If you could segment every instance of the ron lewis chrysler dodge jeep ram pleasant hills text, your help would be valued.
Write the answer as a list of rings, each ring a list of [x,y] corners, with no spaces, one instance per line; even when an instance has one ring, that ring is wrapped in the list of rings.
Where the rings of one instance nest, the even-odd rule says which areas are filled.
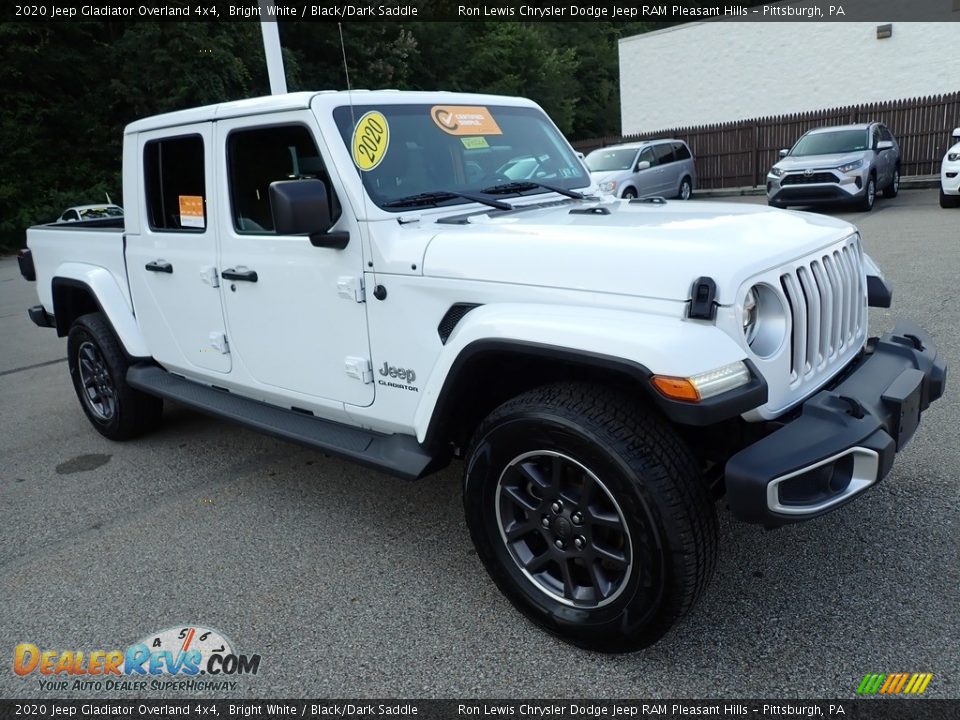
[[[175,112],[134,122],[125,129],[123,148],[123,217],[33,227],[20,257],[22,274],[37,283],[40,303],[28,310],[34,322],[67,337],[68,366],[80,404],[94,429],[114,441],[132,438],[158,425],[164,399],[414,480],[462,457],[465,520],[482,562],[503,593],[534,622],[574,644],[614,653],[652,644],[689,611],[711,578],[718,552],[717,501],[722,495],[734,518],[771,527],[815,518],[858,497],[883,478],[917,429],[922,414],[945,390],[946,367],[927,333],[904,320],[883,337],[868,338],[868,305],[890,306],[891,288],[864,250],[857,228],[835,218],[749,205],[599,197],[581,160],[540,106],[521,98],[432,92],[357,91],[294,93]]]

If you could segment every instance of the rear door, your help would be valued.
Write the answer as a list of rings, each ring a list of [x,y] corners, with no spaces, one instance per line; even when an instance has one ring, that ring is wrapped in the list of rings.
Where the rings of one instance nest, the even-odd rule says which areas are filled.
[[[672,197],[676,195],[679,188],[680,179],[678,175],[680,164],[675,162],[674,152],[672,143],[668,141],[659,143],[654,146],[654,152],[657,158],[657,190],[656,194],[665,197]]]
[[[192,375],[230,372],[231,364],[224,333],[224,319],[216,277],[217,237],[211,224],[209,203],[216,180],[212,171],[212,130],[210,122],[141,134],[138,141],[139,178],[137,203],[142,219],[138,233],[126,235],[126,259],[133,303],[139,326],[154,358],[166,367]]]

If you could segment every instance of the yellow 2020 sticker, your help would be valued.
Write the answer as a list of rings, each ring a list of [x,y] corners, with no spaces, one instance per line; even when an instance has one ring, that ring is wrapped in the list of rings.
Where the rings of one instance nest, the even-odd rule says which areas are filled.
[[[388,149],[390,137],[389,126],[386,117],[379,111],[369,111],[362,116],[355,126],[351,144],[352,154],[354,162],[361,171],[370,171],[377,167],[382,161]]]

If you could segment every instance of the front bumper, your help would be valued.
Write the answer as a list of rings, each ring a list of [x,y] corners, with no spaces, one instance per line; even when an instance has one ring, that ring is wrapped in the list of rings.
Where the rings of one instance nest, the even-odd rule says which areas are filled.
[[[862,176],[841,174],[833,170],[817,170],[810,175],[797,171],[778,176],[767,175],[767,197],[771,202],[787,206],[796,205],[837,203],[848,203],[862,198],[865,193],[865,181]]]
[[[941,188],[945,195],[960,195],[960,164],[944,164],[941,173]]]
[[[739,519],[774,527],[817,517],[846,503],[886,476],[893,464],[895,454],[909,442],[919,424],[921,413],[944,393],[947,368],[928,335],[913,323],[900,321],[892,333],[871,340],[863,354],[848,367],[839,382],[807,399],[794,419],[729,459],[725,471],[728,503],[733,514]]]

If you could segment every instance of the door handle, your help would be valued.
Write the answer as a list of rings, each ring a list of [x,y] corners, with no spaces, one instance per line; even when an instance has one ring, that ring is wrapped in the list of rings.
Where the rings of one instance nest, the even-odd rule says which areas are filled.
[[[171,263],[159,260],[146,263],[145,267],[146,271],[173,274],[173,267]]]
[[[221,271],[221,278],[229,280],[252,282],[258,282],[258,275],[256,271],[252,270],[237,271],[234,267]]]

